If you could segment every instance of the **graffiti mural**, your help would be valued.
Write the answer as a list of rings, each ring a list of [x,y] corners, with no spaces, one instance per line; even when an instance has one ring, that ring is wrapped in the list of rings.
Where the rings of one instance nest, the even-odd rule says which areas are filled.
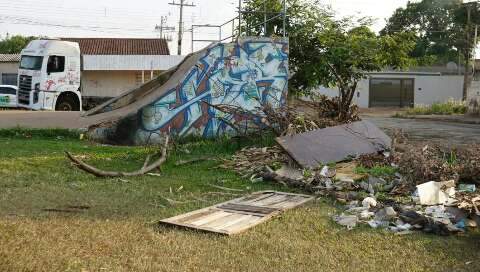
[[[229,115],[208,105],[228,104],[241,107],[247,110],[253,110],[266,103],[278,107],[286,102],[288,83],[288,41],[284,39],[248,38],[234,43],[216,44],[207,49],[192,68],[182,76],[182,80],[173,88],[167,91],[155,101],[139,110],[135,118],[134,125],[128,123],[127,128],[118,127],[114,136],[118,138],[118,130],[122,130],[133,138],[134,144],[144,144],[158,141],[164,133],[171,133],[181,137],[189,135],[194,135],[209,138],[227,134],[235,134],[234,129],[227,125],[239,121],[237,116]],[[129,134],[134,130],[134,135]]]

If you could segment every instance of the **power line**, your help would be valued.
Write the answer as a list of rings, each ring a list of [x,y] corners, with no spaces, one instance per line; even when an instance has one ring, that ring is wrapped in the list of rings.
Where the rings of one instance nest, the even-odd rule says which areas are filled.
[[[189,4],[185,3],[185,0],[180,0],[180,3],[177,3],[173,1],[172,3],[168,3],[171,5],[180,6],[180,17],[179,21],[178,40],[178,55],[181,55],[183,34],[183,23],[184,25],[183,18],[183,8],[186,7],[195,7],[195,5],[193,3]]]
[[[158,25],[155,26],[155,30],[159,31],[160,33],[160,38],[165,38],[163,34],[165,30],[166,31],[171,31],[169,30],[175,31],[175,27],[170,27],[166,25],[167,21],[167,17],[165,16],[161,16],[161,22],[160,26]],[[170,41],[172,39],[170,38],[166,40]]]

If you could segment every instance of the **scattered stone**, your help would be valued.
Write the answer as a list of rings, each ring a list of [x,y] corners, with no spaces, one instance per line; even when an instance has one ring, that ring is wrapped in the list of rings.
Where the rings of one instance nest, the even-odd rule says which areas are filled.
[[[351,230],[351,229],[355,228],[358,222],[358,217],[353,215],[342,215],[338,216],[335,216],[334,219],[337,224],[347,227],[347,229]]]

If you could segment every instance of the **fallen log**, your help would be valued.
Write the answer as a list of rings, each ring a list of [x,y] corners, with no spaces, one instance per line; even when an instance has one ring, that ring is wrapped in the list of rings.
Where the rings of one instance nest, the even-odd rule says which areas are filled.
[[[169,140],[168,134],[165,139],[164,147],[161,152],[160,158],[150,164],[149,163],[151,157],[147,156],[142,168],[136,171],[130,172],[126,172],[108,171],[102,170],[88,164],[77,158],[67,151],[65,152],[68,159],[78,168],[86,172],[94,175],[98,177],[124,177],[141,176],[146,174],[158,168],[166,161],[167,157],[167,153]]]

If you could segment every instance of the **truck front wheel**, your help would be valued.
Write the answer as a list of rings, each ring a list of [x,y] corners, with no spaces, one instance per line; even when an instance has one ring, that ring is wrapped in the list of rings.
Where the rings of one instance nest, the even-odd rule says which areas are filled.
[[[60,95],[57,101],[55,108],[56,111],[79,111],[80,109],[80,104],[77,97],[73,94],[67,94],[69,93]]]

